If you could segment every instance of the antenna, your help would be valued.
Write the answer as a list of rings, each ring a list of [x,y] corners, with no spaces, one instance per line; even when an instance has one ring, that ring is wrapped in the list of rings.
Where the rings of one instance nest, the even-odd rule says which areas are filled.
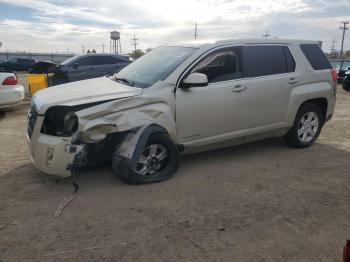
[[[194,39],[197,39],[198,36],[197,31],[197,23],[195,23],[194,35]]]

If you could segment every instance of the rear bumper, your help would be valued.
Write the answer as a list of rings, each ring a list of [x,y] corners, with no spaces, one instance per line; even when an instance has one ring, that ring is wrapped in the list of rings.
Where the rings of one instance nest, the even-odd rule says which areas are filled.
[[[23,100],[25,95],[25,91],[23,86],[19,85],[15,85],[17,86],[6,86],[1,88],[0,91],[0,105],[8,105],[17,103]]]
[[[334,112],[336,100],[336,96],[334,96],[329,98],[328,99],[328,103],[327,112],[326,119],[324,120],[329,121],[332,117]]]

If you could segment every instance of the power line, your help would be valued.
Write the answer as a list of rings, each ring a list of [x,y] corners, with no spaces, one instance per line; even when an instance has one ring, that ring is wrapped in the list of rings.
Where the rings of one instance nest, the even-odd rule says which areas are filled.
[[[263,34],[262,36],[266,38],[266,39],[271,36],[266,29],[264,36]]]
[[[85,51],[85,47],[86,46],[82,45],[82,52],[84,55]]]
[[[194,39],[197,39],[198,36],[197,31],[197,23],[195,23],[194,35]]]
[[[138,45],[137,40],[140,40],[135,37],[135,36],[135,34],[131,40],[134,41],[130,44],[134,46],[134,49],[136,53],[137,47]]]
[[[342,31],[342,39],[340,53],[340,58],[343,58],[343,49],[344,45],[345,33],[347,29],[348,31],[349,27],[347,26],[350,22],[350,21],[341,21],[342,25],[340,28]]]
[[[103,42],[102,44],[102,52],[105,53],[105,46],[106,46]]]

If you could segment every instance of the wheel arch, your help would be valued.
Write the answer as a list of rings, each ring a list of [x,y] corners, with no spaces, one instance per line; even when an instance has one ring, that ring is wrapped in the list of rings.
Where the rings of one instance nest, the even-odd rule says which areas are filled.
[[[324,119],[325,120],[326,118],[328,106],[328,102],[327,98],[323,97],[318,97],[320,98],[316,98],[308,100],[307,100],[300,105],[298,110],[298,112],[300,108],[307,103],[316,105],[321,111]]]
[[[152,124],[147,125],[131,130],[124,140],[116,150],[113,155],[112,163],[112,167],[116,170],[121,162],[125,165],[125,164],[130,168],[134,170],[146,144],[151,135],[158,133],[161,133],[169,135],[167,131],[164,127],[157,124],[152,123]],[[170,136],[169,136],[169,140],[170,140],[174,143]]]

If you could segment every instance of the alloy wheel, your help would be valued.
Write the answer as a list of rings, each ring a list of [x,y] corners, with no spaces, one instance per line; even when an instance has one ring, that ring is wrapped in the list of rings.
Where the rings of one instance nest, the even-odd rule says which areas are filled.
[[[299,122],[298,127],[298,137],[302,142],[307,143],[311,141],[316,135],[318,131],[319,127],[319,119],[316,113],[312,112],[306,112],[302,117]]]

